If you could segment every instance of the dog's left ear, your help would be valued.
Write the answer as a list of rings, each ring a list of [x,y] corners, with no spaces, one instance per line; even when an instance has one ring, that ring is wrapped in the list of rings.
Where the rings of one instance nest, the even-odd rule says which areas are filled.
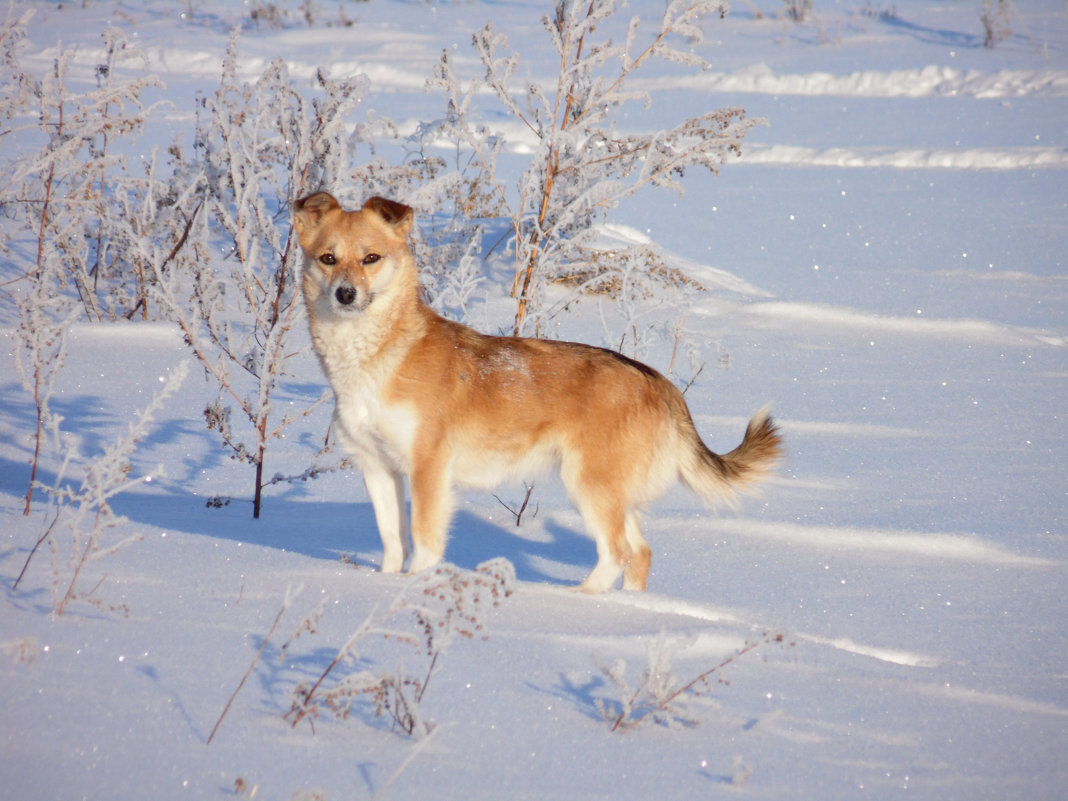
[[[399,202],[376,196],[367,200],[363,207],[365,211],[372,211],[382,218],[385,222],[395,229],[397,234],[402,238],[406,237],[412,225],[414,214],[412,208]]]
[[[294,212],[294,225],[298,234],[302,238],[318,228],[327,212],[340,208],[339,202],[328,192],[319,192],[305,198],[295,201],[293,206]]]

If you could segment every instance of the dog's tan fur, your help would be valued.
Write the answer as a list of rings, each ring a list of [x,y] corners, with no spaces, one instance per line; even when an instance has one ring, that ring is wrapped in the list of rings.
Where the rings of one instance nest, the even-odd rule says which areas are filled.
[[[681,393],[655,370],[610,351],[580,344],[484,335],[441,317],[421,302],[416,268],[406,242],[413,218],[410,207],[373,197],[358,211],[344,211],[330,194],[318,193],[295,203],[294,223],[305,257],[303,287],[314,346],[336,398],[335,426],[341,441],[362,468],[383,543],[382,571],[399,572],[409,554],[403,480],[409,478],[411,497],[411,572],[422,571],[443,559],[456,486],[487,488],[555,466],[597,544],[598,563],[580,587],[595,593],[611,588],[622,573],[624,589],[645,589],[651,553],[639,529],[637,511],[679,479],[708,502],[719,500],[765,474],[782,453],[778,431],[765,411],[753,416],[740,446],[720,457],[701,442]]]

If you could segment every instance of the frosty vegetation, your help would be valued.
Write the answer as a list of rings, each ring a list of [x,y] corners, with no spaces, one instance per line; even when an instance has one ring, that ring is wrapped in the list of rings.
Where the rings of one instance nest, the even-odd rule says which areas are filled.
[[[276,415],[271,401],[286,372],[286,361],[299,354],[290,345],[292,328],[303,320],[303,307],[298,295],[299,249],[289,223],[290,200],[341,180],[351,152],[343,126],[366,92],[366,79],[332,80],[321,70],[316,79],[323,96],[308,102],[294,87],[282,60],[275,60],[255,83],[243,82],[237,77],[238,37],[235,32],[228,47],[218,91],[201,101],[203,111],[195,135],[193,156],[186,160],[175,147],[182,198],[196,198],[195,205],[183,213],[189,230],[199,232],[193,243],[224,242],[230,269],[210,272],[203,265],[209,259],[197,258],[188,270],[158,269],[154,274],[158,295],[206,371],[217,381],[219,399],[204,410],[207,427],[217,432],[233,457],[254,467],[253,517],[261,515],[264,465],[268,442],[280,436],[293,417]],[[236,430],[230,416],[235,408],[242,424]]]
[[[499,605],[514,592],[516,580],[513,564],[499,557],[479,565],[471,572],[445,564],[417,576],[383,609],[373,609],[318,674],[297,684],[285,719],[294,727],[304,722],[314,727],[314,721],[325,715],[345,720],[354,715],[387,721],[393,729],[419,740],[430,737],[436,724],[424,716],[420,705],[448,647],[457,638],[486,639],[485,611]],[[303,590],[289,588],[278,613],[249,666],[227,702],[206,741],[212,743],[234,701],[269,646],[278,627]],[[279,661],[295,658],[300,647],[299,639],[314,636],[333,599],[324,596],[296,625],[283,645],[273,648]],[[382,665],[387,645],[397,646],[398,666]],[[366,654],[370,650],[379,654],[374,666]],[[413,671],[411,657],[414,651],[417,666]]]
[[[515,272],[510,294],[517,301],[513,334],[539,333],[545,281],[581,275],[580,288],[597,292],[619,277],[612,268],[595,261],[588,236],[594,223],[619,202],[648,186],[683,190],[679,181],[688,167],[702,167],[713,172],[732,154],[740,154],[740,141],[758,121],[747,120],[743,110],[729,107],[681,121],[672,128],[651,134],[621,135],[614,128],[614,116],[629,102],[649,102],[648,96],[629,90],[628,81],[652,59],[667,59],[698,70],[706,65],[699,58],[673,45],[680,38],[699,41],[704,37],[700,23],[705,17],[727,13],[725,2],[671,2],[651,37],[643,38],[639,18],[631,18],[620,45],[601,32],[618,9],[617,2],[561,3],[542,21],[561,63],[556,84],[549,92],[531,82],[521,96],[516,90],[514,78],[521,58],[517,52],[506,53],[508,39],[489,23],[472,38],[486,75],[464,88],[448,53],[444,53],[430,85],[447,94],[449,115],[437,125],[439,136],[471,146],[500,197],[511,230]],[[514,194],[508,192],[494,177],[501,140],[473,118],[472,101],[482,88],[490,89],[505,111],[536,137],[536,148]],[[642,277],[656,282],[658,274],[651,270]]]
[[[670,727],[697,725],[701,717],[692,709],[696,702],[715,703],[708,697],[714,684],[729,684],[723,671],[742,657],[765,645],[786,643],[784,635],[778,632],[766,632],[758,638],[745,644],[709,669],[688,680],[678,678],[671,665],[672,658],[690,644],[683,640],[670,640],[662,633],[649,648],[647,665],[634,685],[628,677],[628,668],[624,659],[601,670],[618,693],[618,699],[596,698],[595,702],[599,713],[610,723],[612,732],[625,733],[645,723],[653,722]]]

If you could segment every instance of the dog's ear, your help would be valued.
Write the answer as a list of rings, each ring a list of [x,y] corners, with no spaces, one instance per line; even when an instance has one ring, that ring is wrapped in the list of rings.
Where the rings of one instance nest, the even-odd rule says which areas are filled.
[[[299,236],[303,237],[317,229],[321,223],[324,216],[329,212],[341,207],[336,199],[330,194],[326,192],[319,192],[294,202],[294,225]]]
[[[388,199],[376,196],[367,200],[363,207],[364,210],[372,211],[382,218],[385,222],[395,229],[396,233],[402,238],[406,237],[413,222],[413,211],[411,207]]]

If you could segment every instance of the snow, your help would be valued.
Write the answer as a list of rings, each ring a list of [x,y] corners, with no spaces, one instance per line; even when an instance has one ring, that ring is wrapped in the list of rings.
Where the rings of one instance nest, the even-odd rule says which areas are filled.
[[[539,480],[521,524],[489,493],[463,495],[447,557],[465,571],[499,555],[514,563],[519,581],[511,598],[481,612],[486,638],[457,638],[443,653],[420,706],[436,727],[423,741],[399,733],[364,702],[346,721],[326,716],[292,728],[286,719],[298,682],[314,680],[365,618],[403,592],[407,579],[376,572],[381,548],[362,481],[347,471],[268,489],[263,518],[250,518],[250,468],[228,459],[201,414],[214,392],[195,365],[135,451],[131,475],[142,479],[113,503],[139,541],[92,564],[104,608],[81,604],[54,615],[54,571],[44,548],[17,589],[10,588],[47,520],[44,503],[24,518],[35,409],[13,366],[15,314],[4,300],[0,381],[0,682],[0,778],[6,799],[364,798],[569,799],[645,798],[884,799],[1063,798],[1068,786],[1068,482],[1068,13],[1060,0],[1014,3],[1013,37],[984,49],[978,3],[901,0],[891,4],[817,0],[809,23],[776,18],[777,2],[755,0],[706,25],[705,74],[663,64],[641,78],[651,106],[635,105],[620,126],[649,131],[725,104],[768,119],[717,176],[686,174],[684,196],[651,192],[624,203],[598,234],[606,247],[646,244],[708,288],[677,314],[703,340],[702,369],[685,396],[710,447],[730,450],[752,412],[771,400],[790,455],[778,476],[735,509],[707,511],[680,488],[649,509],[644,529],[654,553],[649,592],[584,596],[568,590],[593,567],[593,545],[557,483]],[[343,6],[355,26],[249,27],[242,36],[240,74],[252,80],[279,54],[298,83],[309,85],[318,65],[371,77],[367,110],[396,120],[402,131],[443,114],[443,99],[422,89],[443,47],[471,74],[478,72],[469,33],[491,18],[522,56],[520,78],[552,83],[554,62],[538,18],[545,4],[375,2]],[[115,24],[140,45],[172,104],[144,134],[145,152],[192,125],[196,91],[213,92],[231,26],[248,10],[183,2],[39,5],[20,61],[41,78],[62,45],[77,48],[70,79],[90,87],[105,25]],[[190,353],[168,324],[75,325],[53,403],[68,441],[89,457],[102,453]],[[684,705],[695,727],[646,724],[616,733],[600,711],[624,700],[609,675],[621,658],[635,684],[658,642],[668,644],[675,676],[685,683],[771,631],[782,633],[724,667],[709,691]],[[267,472],[302,473],[323,439],[324,409],[273,446]],[[352,669],[426,671],[422,653],[394,641],[366,640]],[[559,317],[557,335],[614,347],[592,302]],[[308,404],[323,391],[316,360],[307,353],[277,402]],[[476,320],[505,321],[507,282],[488,267]],[[514,184],[531,142],[502,119],[506,181]],[[25,272],[28,241],[16,241],[0,258],[4,286]],[[206,739],[262,644],[264,650],[209,746]],[[324,599],[318,629],[280,646]],[[641,358],[666,371],[672,343],[657,342]],[[40,480],[53,481],[61,458],[47,450]],[[660,3],[632,0],[624,15],[653,13]],[[263,643],[288,594],[295,595],[276,633]],[[504,486],[497,495],[514,507],[525,490]],[[234,497],[223,509],[204,505],[212,496]]]

